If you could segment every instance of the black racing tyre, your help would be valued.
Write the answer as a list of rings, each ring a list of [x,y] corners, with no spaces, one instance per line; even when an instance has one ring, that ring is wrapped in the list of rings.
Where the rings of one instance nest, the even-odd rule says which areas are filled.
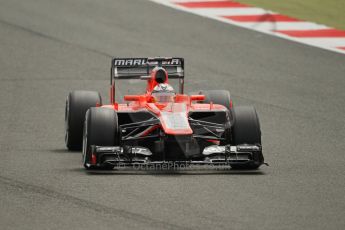
[[[202,90],[198,93],[204,95],[205,95],[205,100],[201,103],[208,103],[212,102],[214,104],[218,104],[222,105],[228,109],[229,111],[231,108],[231,101],[230,92],[227,90]]]
[[[120,146],[120,135],[118,123],[118,118],[117,113],[113,109],[107,108],[99,108],[91,107],[86,113],[84,126],[83,139],[83,161],[85,169],[111,169],[114,167],[110,165],[90,166],[89,164],[91,160],[91,145],[104,146]]]
[[[261,131],[258,116],[254,107],[252,106],[240,106],[232,108],[232,113],[234,117],[234,121],[232,127],[232,134],[231,145],[241,145],[245,144],[252,145],[261,145]],[[264,161],[263,157],[262,152],[257,152],[253,157],[254,162],[247,164],[239,165],[234,164],[230,166],[235,169],[257,169]]]
[[[90,91],[72,91],[68,96],[66,100],[65,113],[65,141],[66,147],[70,150],[81,150],[82,148],[83,125],[86,111],[91,107],[95,107],[97,104],[102,105],[102,100],[100,95],[98,92]]]

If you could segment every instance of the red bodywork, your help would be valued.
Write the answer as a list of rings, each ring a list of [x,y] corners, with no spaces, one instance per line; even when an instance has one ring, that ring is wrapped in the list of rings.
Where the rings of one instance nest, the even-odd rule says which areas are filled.
[[[209,104],[191,103],[194,101],[201,101],[205,100],[205,95],[196,95],[176,94],[173,101],[164,103],[155,102],[151,94],[154,88],[158,84],[156,77],[157,69],[153,69],[150,75],[147,79],[146,93],[139,95],[125,95],[123,99],[129,103],[121,104],[113,100],[115,91],[114,85],[111,86],[110,93],[110,98],[112,98],[112,105],[103,105],[102,107],[111,108],[119,112],[129,112],[148,111],[155,115],[160,121],[160,126],[149,127],[149,128],[140,134],[144,137],[160,127],[166,134],[173,135],[192,135],[193,133],[188,120],[188,114],[192,111],[224,111],[228,110],[224,106],[211,103]],[[168,83],[168,75],[165,70],[166,77],[164,83]]]

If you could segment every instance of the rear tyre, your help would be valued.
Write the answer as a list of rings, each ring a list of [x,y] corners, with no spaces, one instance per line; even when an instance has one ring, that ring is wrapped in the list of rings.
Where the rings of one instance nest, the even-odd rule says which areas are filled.
[[[226,90],[204,90],[200,91],[200,94],[205,95],[205,100],[201,103],[210,103],[223,105],[225,107],[230,111],[231,107],[231,99],[230,92]]]
[[[232,111],[234,118],[234,122],[232,126],[232,136],[231,145],[242,145],[246,144],[251,145],[261,145],[261,131],[258,116],[254,107],[252,106],[241,106],[237,107],[233,107]],[[257,169],[260,165],[264,163],[264,159],[262,153],[263,152],[257,152],[253,156],[254,162],[242,165],[231,164],[231,167],[235,169]]]
[[[232,112],[231,107],[232,105],[230,93],[228,90],[201,90],[197,93],[193,92],[193,94],[199,95],[197,94],[205,95],[205,100],[200,102],[200,103],[204,103],[208,104],[210,103],[222,105],[228,109],[228,113],[227,116],[229,121],[233,120],[232,119]],[[231,133],[230,122],[226,122],[225,125],[225,132],[223,136],[226,140],[227,141],[221,141],[221,145],[229,144],[228,141],[230,139]],[[224,122],[222,118],[219,123],[220,123]]]
[[[83,139],[83,164],[86,169],[102,169],[106,170],[109,169],[113,169],[112,165],[107,164],[95,166],[90,164],[92,155],[91,149],[91,145],[104,146],[119,146],[120,142],[120,136],[118,122],[118,118],[117,114],[114,110],[106,108],[90,108],[86,113],[84,126]]]
[[[66,147],[70,150],[82,150],[83,125],[86,111],[91,107],[95,107],[97,104],[102,105],[102,100],[100,95],[98,92],[90,91],[72,91],[68,96],[66,100],[65,113],[65,141]]]

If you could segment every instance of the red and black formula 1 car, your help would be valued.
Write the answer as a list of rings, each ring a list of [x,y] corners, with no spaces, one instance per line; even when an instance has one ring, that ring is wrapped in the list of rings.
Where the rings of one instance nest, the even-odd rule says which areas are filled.
[[[162,58],[116,58],[112,60],[110,85],[110,104],[103,106],[100,93],[91,91],[74,91],[69,94],[66,101],[65,120],[65,140],[67,148],[71,150],[83,150],[83,164],[86,169],[111,169],[118,166],[158,165],[174,163],[174,166],[182,164],[189,165],[206,165],[229,166],[238,169],[256,169],[265,162],[262,153],[260,124],[256,110],[251,106],[233,106],[229,91],[223,90],[201,90],[196,93],[184,94],[184,58]],[[125,103],[118,103],[115,99],[116,80],[132,80],[141,79],[147,82],[146,91],[141,94],[124,96]],[[178,94],[169,83],[175,79],[178,83]]]

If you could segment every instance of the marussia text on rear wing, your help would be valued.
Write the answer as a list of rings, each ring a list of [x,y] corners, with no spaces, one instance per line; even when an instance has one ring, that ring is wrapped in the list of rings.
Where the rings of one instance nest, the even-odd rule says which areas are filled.
[[[111,82],[113,78],[118,79],[137,79],[142,76],[149,75],[152,69],[158,66],[162,67],[168,72],[169,78],[174,79],[184,79],[184,59],[177,57],[154,57],[152,58],[148,57],[146,58],[113,58],[111,68]]]

